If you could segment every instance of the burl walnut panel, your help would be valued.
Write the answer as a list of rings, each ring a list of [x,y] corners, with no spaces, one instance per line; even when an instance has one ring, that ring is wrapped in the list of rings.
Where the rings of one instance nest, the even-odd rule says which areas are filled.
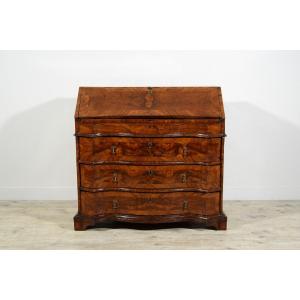
[[[104,221],[116,221],[142,223],[165,223],[186,221],[200,224],[217,229],[226,229],[227,218],[223,212],[223,162],[225,127],[225,118],[221,93],[221,89],[217,87],[148,87],[109,88],[84,87],[79,89],[75,118],[75,128],[77,159],[78,213],[74,218],[75,230],[84,230]]]
[[[158,188],[198,188],[207,191],[220,190],[220,166],[216,165],[212,166],[190,165],[175,165],[170,168],[170,165],[158,166],[144,166],[122,165],[81,165],[80,168],[81,183],[83,187],[90,188]]]
[[[98,119],[80,119],[78,123],[78,131],[83,134],[95,134],[99,133],[106,134],[120,134],[125,133],[129,135],[146,135],[155,135],[160,134],[164,135],[183,134],[187,135],[208,134],[223,135],[222,129],[223,121],[220,119],[178,119],[127,119]]]
[[[108,214],[122,214],[145,215],[165,215],[180,214],[187,215],[194,214],[200,216],[208,216],[217,214],[219,210],[219,193],[208,193],[204,194],[195,192],[153,193],[116,192],[108,191],[110,192],[90,193],[82,192],[81,195],[84,200],[81,208],[84,215],[91,216],[98,216]]]
[[[79,91],[79,104],[76,113],[78,117],[83,118],[139,118],[145,117],[146,118],[156,117],[167,118],[213,118],[215,119],[224,117],[224,113],[222,103],[220,88],[200,87],[163,87],[165,88],[129,87],[125,88],[119,87],[102,88],[82,87]]]
[[[79,148],[81,153],[80,157],[81,161],[91,161],[95,162],[100,161],[117,161],[140,162],[170,162],[174,161],[178,162],[211,163],[220,163],[221,138],[161,138],[125,138],[117,137],[87,138],[79,137]]]

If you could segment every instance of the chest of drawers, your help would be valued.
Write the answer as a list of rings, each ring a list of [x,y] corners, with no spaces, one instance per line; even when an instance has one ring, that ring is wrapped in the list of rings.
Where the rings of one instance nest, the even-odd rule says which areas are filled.
[[[221,92],[219,87],[127,87],[113,88],[81,87],[79,91],[75,117],[75,129],[77,156],[78,213],[74,218],[74,230],[84,230],[104,221],[116,221],[144,223],[194,222],[225,231],[227,222],[222,206],[224,133],[225,120]]]

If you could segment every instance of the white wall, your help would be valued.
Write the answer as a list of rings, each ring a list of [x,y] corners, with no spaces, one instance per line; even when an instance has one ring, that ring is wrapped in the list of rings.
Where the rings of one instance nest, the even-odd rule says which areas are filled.
[[[73,118],[78,86],[199,86],[216,85],[222,87],[226,116],[226,130],[224,195],[225,199],[300,199],[300,52],[228,52],[224,51],[188,52],[19,52],[0,52],[0,199],[76,199],[75,147]]]

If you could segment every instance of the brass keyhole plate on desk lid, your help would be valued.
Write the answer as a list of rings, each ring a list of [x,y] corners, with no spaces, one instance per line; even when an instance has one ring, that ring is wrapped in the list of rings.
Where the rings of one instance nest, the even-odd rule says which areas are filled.
[[[149,87],[148,90],[147,95],[145,97],[145,107],[149,109],[152,108],[154,101],[153,92],[151,87]]]

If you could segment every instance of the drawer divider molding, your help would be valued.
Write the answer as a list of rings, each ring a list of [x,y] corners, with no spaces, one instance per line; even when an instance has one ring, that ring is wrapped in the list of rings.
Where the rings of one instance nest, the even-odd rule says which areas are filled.
[[[79,164],[90,165],[123,165],[150,166],[171,165],[197,165],[210,166],[221,165],[221,162],[199,162],[169,161],[154,162],[150,162],[144,161],[146,162],[139,161],[141,162],[133,161],[85,161],[81,161],[80,159]]]
[[[226,136],[226,134],[225,133],[217,134],[191,133],[192,134],[186,133],[180,133],[160,134],[141,134],[121,133],[75,133],[74,136],[79,137],[89,138],[108,137],[120,137],[141,138],[174,138],[185,137],[206,138],[221,138]]]
[[[221,192],[220,188],[211,189],[209,190],[197,188],[171,188],[155,189],[135,188],[92,188],[80,187],[80,191],[95,193],[100,192],[114,191],[119,192],[134,192],[141,193],[162,193],[183,192],[191,192],[208,193],[212,193]]]

